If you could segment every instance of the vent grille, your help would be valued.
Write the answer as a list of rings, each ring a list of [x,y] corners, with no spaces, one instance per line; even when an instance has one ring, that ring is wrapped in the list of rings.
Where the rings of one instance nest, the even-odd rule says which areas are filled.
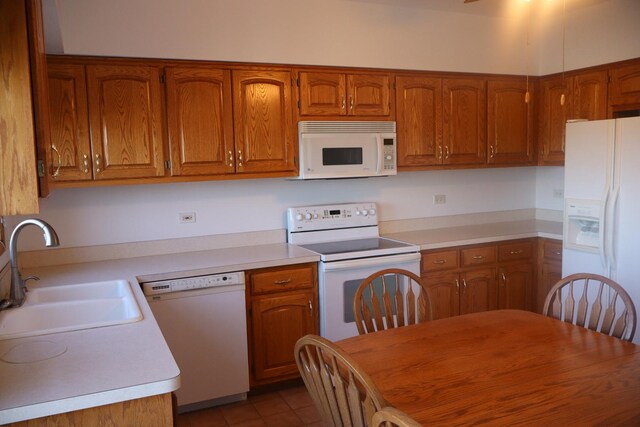
[[[351,122],[335,121],[300,121],[298,125],[300,133],[332,133],[396,133],[396,121],[355,121]]]

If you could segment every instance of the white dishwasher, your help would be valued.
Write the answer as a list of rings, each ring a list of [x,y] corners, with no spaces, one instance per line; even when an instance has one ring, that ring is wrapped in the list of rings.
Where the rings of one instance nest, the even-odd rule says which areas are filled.
[[[181,387],[176,391],[179,413],[201,408],[245,399],[249,388],[249,375],[247,341],[244,271],[141,283],[152,312],[181,371]]]

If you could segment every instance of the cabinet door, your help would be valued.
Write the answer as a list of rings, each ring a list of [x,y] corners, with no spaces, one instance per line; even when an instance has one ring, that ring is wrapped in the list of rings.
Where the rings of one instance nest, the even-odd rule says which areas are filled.
[[[346,75],[341,73],[300,72],[299,77],[300,115],[338,116],[347,114],[346,103]]]
[[[520,263],[499,267],[499,274],[498,301],[498,309],[511,309],[530,310],[530,296],[533,284],[533,265],[530,263]]]
[[[356,116],[388,116],[390,113],[390,87],[389,76],[385,75],[370,75],[350,74],[347,78],[348,108],[348,114]]]
[[[497,309],[497,289],[495,275],[495,271],[492,267],[483,269],[476,269],[463,272],[461,274],[460,314],[465,314]]]
[[[443,84],[443,132],[444,164],[481,164],[485,162],[487,146],[486,141],[487,130],[486,119],[486,81],[469,79],[444,79]]]
[[[92,154],[94,178],[98,180],[107,179],[155,177],[164,175],[162,104],[162,94],[160,86],[160,71],[158,67],[139,65],[87,65],[87,91],[88,95]]]
[[[545,300],[550,290],[556,283],[562,279],[562,265],[558,262],[544,261],[541,270],[541,276],[538,280],[539,284],[537,288],[536,303],[536,312],[542,313]]]
[[[222,174],[235,172],[234,161],[233,132],[230,71],[207,68],[168,67],[166,71],[167,109],[168,131],[172,163],[171,170],[172,175],[185,176]]]
[[[533,121],[532,95],[526,100],[527,88],[527,80],[506,80],[504,81],[489,81],[488,86],[488,164],[526,164],[532,161],[534,157],[532,129]]]
[[[397,136],[398,166],[424,166],[441,164],[443,158],[442,135],[442,83],[441,79],[399,76],[396,79]]]
[[[609,103],[610,107],[629,105],[636,109],[640,109],[640,62],[616,68],[610,70],[611,83],[609,89]],[[616,108],[620,110],[625,108]]]
[[[294,347],[297,340],[306,334],[315,333],[314,311],[316,306],[314,292],[305,292],[303,293],[288,293],[276,294],[266,297],[252,298],[252,331],[253,338],[252,347],[254,380],[259,381],[271,378],[297,374],[297,368],[294,357]]]
[[[236,172],[242,173],[295,171],[292,117],[291,94],[291,76],[290,72],[265,71],[233,71],[234,121],[236,160]]]
[[[1,1],[0,7],[0,99],[0,215],[32,214],[39,212],[33,114],[27,22],[25,1]]]
[[[540,86],[541,90],[541,100],[538,118],[540,125],[539,135],[540,159],[540,164],[553,165],[562,165],[564,161],[565,127],[567,119],[570,118],[572,93],[572,79],[555,78],[555,79],[542,81]],[[564,105],[561,101],[564,94]]]
[[[434,320],[460,315],[459,300],[460,285],[458,273],[446,273],[442,274],[422,276],[428,287],[432,310]]]
[[[576,119],[599,120],[607,118],[607,104],[606,100],[607,90],[607,83],[608,75],[606,70],[601,71],[596,71],[580,74],[573,77],[573,114],[571,118]]]
[[[88,124],[88,115],[84,65],[57,63],[49,63],[48,68],[49,88],[51,151],[51,164],[47,171],[53,181],[72,181],[91,180],[92,176],[91,151]]]

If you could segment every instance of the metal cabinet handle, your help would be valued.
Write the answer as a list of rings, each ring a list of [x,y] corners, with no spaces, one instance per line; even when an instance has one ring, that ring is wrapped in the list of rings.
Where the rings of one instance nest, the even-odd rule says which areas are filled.
[[[475,255],[477,256],[473,256],[473,259],[477,260],[481,260],[485,258],[484,257],[483,255]]]
[[[58,159],[57,166],[55,170],[52,174],[53,177],[57,177],[59,174],[60,169],[62,161],[61,156],[55,145],[53,145],[52,143],[51,148],[56,154]]]
[[[552,253],[555,255],[560,255],[563,253],[559,251],[556,251]]]
[[[353,110],[354,108],[354,100],[353,96],[350,96],[350,109]]]
[[[234,151],[230,150],[228,152],[228,159],[229,163],[228,165],[229,167],[233,167],[234,163],[233,152]]]
[[[439,259],[441,260],[435,260],[434,259],[433,264],[437,264],[441,265],[446,263],[446,260]]]
[[[449,150],[449,146],[445,146],[445,159],[448,160],[450,156]]]
[[[441,160],[442,160],[443,156],[443,150],[442,145],[439,145],[438,148],[438,159]]]
[[[243,159],[242,150],[238,150],[238,166],[241,167],[243,166]]]
[[[458,279],[455,280],[457,291],[459,291],[460,286],[459,281]]]
[[[466,279],[463,279],[463,291],[466,292],[467,286]]]
[[[100,154],[95,154],[95,172],[97,173],[101,172],[100,165]]]
[[[346,100],[344,96],[342,96],[342,105],[341,107],[343,111],[346,107]]]
[[[86,154],[84,154],[83,157],[83,173],[85,173],[85,174],[89,172],[89,156]]]
[[[514,250],[510,251],[511,256],[512,255],[521,254],[523,253],[523,250]]]
[[[286,285],[292,281],[292,279],[290,278],[282,280],[276,280],[273,282],[275,285],[279,285],[282,286]]]
[[[494,158],[494,154],[495,154],[494,150],[494,146],[492,145],[491,144],[489,148],[490,150],[490,158]]]
[[[507,280],[505,275],[504,272],[499,273],[501,274],[501,279],[502,277],[503,282],[507,282],[505,281]]]
[[[310,312],[313,312],[313,306],[310,300],[308,300],[308,303]]]

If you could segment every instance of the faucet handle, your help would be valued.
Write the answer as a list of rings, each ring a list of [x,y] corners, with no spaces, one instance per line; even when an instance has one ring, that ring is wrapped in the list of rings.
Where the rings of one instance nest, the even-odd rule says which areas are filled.
[[[23,280],[24,290],[27,291],[28,291],[26,284],[28,280],[33,280],[37,281],[41,279],[37,276],[29,276],[24,279]]]

